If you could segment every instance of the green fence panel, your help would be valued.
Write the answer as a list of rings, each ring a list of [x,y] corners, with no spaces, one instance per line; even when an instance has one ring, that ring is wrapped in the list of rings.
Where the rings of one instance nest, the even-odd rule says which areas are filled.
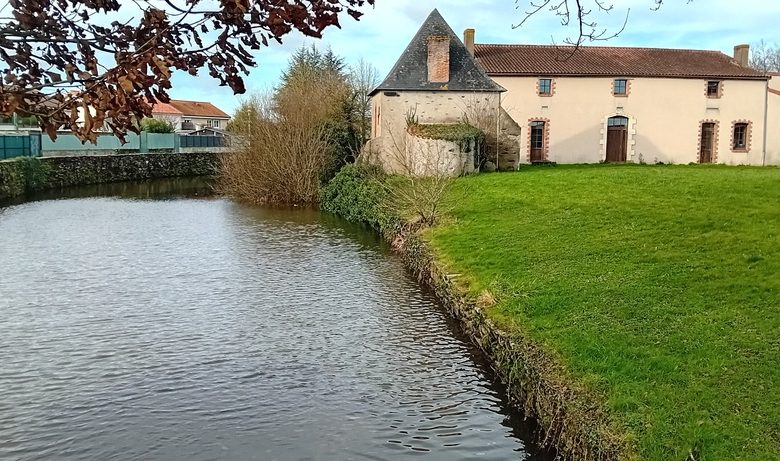
[[[27,156],[32,156],[30,145],[30,135],[0,135],[0,158],[5,159]]]
[[[175,146],[175,140],[176,134],[172,133],[146,133],[147,139],[147,149],[151,151],[158,150],[173,150]]]
[[[120,150],[138,150],[140,145],[138,134],[128,132],[125,138],[126,143],[122,144],[118,137],[112,134],[102,134],[98,135],[96,145],[89,142],[83,142],[73,134],[59,133],[55,141],[53,141],[47,136],[42,137],[41,149],[44,151],[73,151]]]

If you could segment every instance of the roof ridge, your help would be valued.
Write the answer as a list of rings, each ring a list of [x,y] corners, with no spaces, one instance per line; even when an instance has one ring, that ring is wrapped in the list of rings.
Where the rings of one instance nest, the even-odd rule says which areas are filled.
[[[612,46],[608,45],[604,46],[592,45],[580,45],[579,48],[584,49],[626,49],[633,50],[637,49],[646,50],[675,51],[690,51],[715,53],[728,55],[718,50],[708,50],[685,48],[652,47],[634,46]],[[555,48],[573,48],[575,45],[563,45],[541,44],[513,44],[491,43],[475,43],[475,46],[517,47],[523,47],[530,48],[534,47]]]
[[[477,59],[490,75],[620,75],[638,77],[713,78],[764,80],[769,78],[766,74],[747,67],[740,66],[732,56],[716,50],[697,50],[674,48],[635,47],[615,46],[584,46],[575,53],[574,46],[568,45],[494,44],[479,44],[475,47]],[[566,57],[572,59],[560,59]]]
[[[177,99],[170,99],[171,102],[176,101],[181,102],[196,103],[200,103],[209,104],[213,105],[213,103],[209,101],[199,101],[195,100]]]

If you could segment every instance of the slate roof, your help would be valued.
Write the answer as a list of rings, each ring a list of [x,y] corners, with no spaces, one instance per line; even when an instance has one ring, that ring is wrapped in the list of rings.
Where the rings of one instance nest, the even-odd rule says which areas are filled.
[[[504,92],[504,88],[497,84],[479,67],[474,59],[468,52],[458,36],[453,31],[438,11],[434,9],[423,24],[383,82],[372,91],[372,95],[379,91],[396,90],[426,90]],[[429,36],[448,36],[450,44],[450,81],[446,84],[428,82],[428,70],[427,66],[428,52],[428,40]]]
[[[478,44],[474,46],[476,59],[490,76],[521,76],[525,75],[568,76],[607,76],[681,78],[705,78],[766,80],[766,76],[761,72],[741,66],[731,57],[718,51],[710,51],[675,49],[582,46],[572,54],[572,47],[558,47],[551,45],[524,45]]]

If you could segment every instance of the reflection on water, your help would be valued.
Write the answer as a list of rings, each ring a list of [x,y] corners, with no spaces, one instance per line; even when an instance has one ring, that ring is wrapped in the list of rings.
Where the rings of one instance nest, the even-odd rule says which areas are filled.
[[[432,460],[481,459],[541,459],[527,447],[520,417],[510,412],[475,352],[457,333],[433,298],[406,275],[398,259],[389,254],[373,233],[312,211],[256,209],[221,199],[127,200],[181,196],[179,185],[153,186],[125,185],[94,191],[101,197],[29,202],[7,208],[0,221],[0,364],[0,459],[138,459],[377,460],[419,457]]]
[[[121,197],[131,199],[168,199],[188,197],[207,197],[214,194],[215,179],[211,177],[199,176],[197,177],[188,177],[157,179],[144,181],[107,183],[47,190],[24,196],[5,199],[0,199],[0,206],[8,206],[32,201],[95,197]]]

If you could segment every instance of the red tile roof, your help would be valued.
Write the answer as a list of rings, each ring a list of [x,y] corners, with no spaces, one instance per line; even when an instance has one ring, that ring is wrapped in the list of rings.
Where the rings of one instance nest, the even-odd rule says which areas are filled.
[[[718,51],[642,48],[582,46],[572,53],[573,47],[558,47],[550,45],[520,45],[476,44],[475,49],[475,57],[490,76],[511,75],[589,76],[661,77],[666,78],[720,78],[765,80],[766,76],[760,72],[740,66],[729,56]]]
[[[178,115],[182,115],[182,112],[177,109],[170,104],[165,103],[161,102],[158,102],[153,105],[152,113],[155,114]]]
[[[229,118],[230,116],[212,104],[208,102],[177,100],[172,99],[169,104],[180,111],[183,115],[188,116],[210,117],[221,118]]]

